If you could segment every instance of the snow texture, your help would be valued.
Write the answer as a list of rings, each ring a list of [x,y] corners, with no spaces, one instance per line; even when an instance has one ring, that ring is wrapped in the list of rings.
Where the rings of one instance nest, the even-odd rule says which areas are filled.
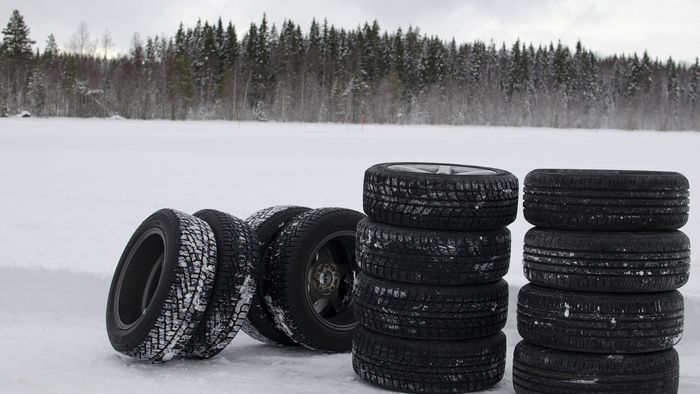
[[[0,262],[0,348],[0,391],[16,393],[34,392],[265,393],[358,393],[381,392],[363,383],[352,371],[350,354],[328,355],[297,348],[282,348],[261,344],[241,334],[219,355],[209,360],[174,360],[161,366],[137,362],[114,351],[108,343],[104,322],[104,311],[111,276],[126,242],[144,218],[166,205],[190,212],[213,207],[243,218],[262,207],[283,204],[361,208],[363,170],[375,163],[398,160],[455,162],[505,168],[522,179],[529,170],[542,167],[647,169],[680,171],[689,178],[691,186],[691,216],[683,230],[692,240],[700,240],[700,200],[693,192],[700,183],[700,163],[697,159],[700,133],[600,131],[466,127],[392,126],[210,122],[183,122],[0,118],[0,235],[2,255]],[[700,260],[694,258],[689,283],[681,289],[686,301],[685,335],[677,348],[681,358],[681,393],[700,393],[700,281],[695,275]],[[489,392],[512,393],[512,349],[520,339],[515,328],[515,310],[518,288],[525,283],[521,262],[523,233],[530,227],[520,213],[511,228],[513,242],[511,268],[506,278],[511,285],[507,333],[509,346],[505,379]]]

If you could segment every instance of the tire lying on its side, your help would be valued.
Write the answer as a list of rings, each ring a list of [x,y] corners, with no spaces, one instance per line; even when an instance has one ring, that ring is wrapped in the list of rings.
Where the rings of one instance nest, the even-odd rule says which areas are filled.
[[[690,266],[690,242],[687,236],[679,231],[657,232],[588,232],[566,231],[535,228],[528,231],[525,237],[524,256],[524,274],[530,282],[542,286],[568,290],[625,293],[637,293],[660,292],[678,289],[688,281]]]
[[[679,378],[679,357],[676,351],[672,349],[652,353],[634,354],[604,355],[577,353],[549,349],[522,341],[515,347],[513,366],[513,383],[516,394],[553,393],[645,393],[674,394],[678,392]]]
[[[356,330],[353,345],[353,369],[362,379],[374,385],[388,390],[415,393],[446,393],[484,390],[499,382],[504,374],[506,358],[506,337],[501,331],[492,336],[478,339],[455,341],[440,341],[412,340],[380,334],[359,326]]]
[[[532,171],[526,176],[524,184],[524,217],[530,223],[536,226],[568,230],[625,231],[677,230],[687,223],[689,208],[689,182],[682,174],[671,172],[645,171],[538,169]]]
[[[514,175],[506,171],[493,168],[432,163],[385,163],[375,165],[366,170],[364,180],[363,204],[365,213],[371,218],[380,222],[401,226],[442,230],[478,231],[502,228],[515,221],[517,212],[518,190],[518,180]]]
[[[493,335],[505,326],[508,307],[508,283],[504,280],[487,284],[468,286],[433,286],[385,281],[361,273],[356,280],[354,303],[355,315],[360,325],[377,332],[406,338],[436,340],[452,340],[476,338]]]
[[[659,351],[670,348],[679,342],[683,331],[684,305],[682,296],[678,291],[644,294],[587,293],[557,290],[529,284],[521,288],[518,298],[517,321],[518,330],[523,339],[534,344],[550,348],[588,353],[641,353]]]
[[[255,233],[260,244],[260,266],[257,289],[251,300],[249,312],[242,328],[245,333],[261,342],[281,346],[293,346],[298,345],[281,330],[277,328],[274,318],[265,304],[262,278],[265,268],[269,266],[269,255],[268,250],[270,245],[281,230],[300,214],[310,210],[310,208],[295,206],[274,206],[257,211],[245,220]]]
[[[217,354],[231,342],[240,329],[247,316],[251,299],[255,292],[259,265],[258,248],[254,233],[247,223],[223,212],[208,209],[196,212],[194,216],[203,220],[210,226],[216,239],[217,251],[217,260],[216,277],[212,292],[204,317],[183,352],[184,356],[194,358],[208,358]]]
[[[182,351],[201,322],[214,284],[217,261],[217,249],[214,235],[208,224],[200,219],[171,209],[163,209],[154,213],[141,224],[129,241],[118,263],[109,292],[106,314],[107,333],[111,344],[117,351],[137,359],[155,362],[168,360]]]
[[[305,212],[295,218],[275,239],[269,250],[269,264],[266,268],[263,283],[264,299],[273,316],[278,327],[297,343],[311,349],[332,352],[350,351],[353,331],[356,325],[352,309],[352,290],[355,272],[354,247],[357,223],[364,217],[360,212],[341,208],[321,208]]]
[[[364,219],[358,225],[356,258],[359,268],[372,276],[393,281],[433,285],[470,285],[497,281],[507,273],[509,267],[511,238],[509,230],[505,228],[491,231],[468,232],[428,230],[395,226]]]

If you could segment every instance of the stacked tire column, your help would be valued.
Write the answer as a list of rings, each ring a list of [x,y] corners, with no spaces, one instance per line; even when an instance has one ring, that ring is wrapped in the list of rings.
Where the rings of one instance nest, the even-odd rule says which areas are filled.
[[[358,324],[353,341],[353,368],[360,377],[369,383],[394,391],[439,393],[484,390],[500,381],[504,373],[506,353],[506,337],[501,331],[507,319],[508,285],[502,278],[508,270],[510,255],[510,232],[505,227],[515,219],[517,209],[518,181],[511,173],[497,169],[434,163],[387,163],[373,166],[365,172],[363,203],[367,217],[358,224],[356,260],[360,271],[355,284],[354,309]]]
[[[524,251],[524,272],[530,283],[521,289],[518,299],[518,329],[524,340],[515,347],[513,381],[517,393],[537,393],[639,392],[674,393],[678,391],[679,365],[678,355],[672,347],[679,342],[682,333],[684,310],[682,295],[676,290],[688,281],[690,262],[690,246],[688,237],[679,230],[688,220],[688,181],[682,174],[667,172],[542,169],[533,171],[526,177],[524,187],[524,216],[535,228],[526,233]]]

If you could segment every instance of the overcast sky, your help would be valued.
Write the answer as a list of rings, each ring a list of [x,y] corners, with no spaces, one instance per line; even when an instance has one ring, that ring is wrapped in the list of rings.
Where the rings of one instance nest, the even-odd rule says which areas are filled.
[[[418,1],[414,0],[261,0],[249,1],[227,0],[1,0],[0,5],[0,18],[3,28],[13,9],[20,9],[31,29],[31,36],[42,48],[49,33],[54,33],[60,46],[65,46],[81,20],[86,22],[94,37],[99,37],[106,28],[110,30],[120,52],[128,51],[133,33],[138,32],[143,36],[161,34],[173,35],[180,21],[192,26],[198,18],[213,20],[221,16],[224,21],[232,20],[239,32],[246,30],[251,21],[259,21],[265,12],[270,21],[279,24],[285,19],[292,19],[306,28],[313,17],[343,27],[352,28],[367,20],[377,19],[382,28],[393,30],[398,27],[419,26],[424,33],[464,42],[478,40],[512,43],[516,38],[537,44],[560,40],[572,46],[579,37],[587,47],[601,54],[641,52],[647,49],[652,57],[666,58],[671,56],[679,60],[692,61],[700,54],[700,1],[694,0],[520,0],[487,0],[483,1],[457,0]]]

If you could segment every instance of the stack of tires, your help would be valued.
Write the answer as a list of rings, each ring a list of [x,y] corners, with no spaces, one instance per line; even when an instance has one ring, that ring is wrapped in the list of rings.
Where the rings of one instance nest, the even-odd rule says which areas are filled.
[[[502,278],[508,271],[510,256],[510,233],[506,227],[516,218],[519,181],[514,175],[500,169],[433,163],[387,163],[374,166],[365,171],[363,205],[368,218],[358,224],[356,260],[360,271],[355,285],[354,308],[358,324],[353,341],[353,368],[362,379],[372,384],[395,391],[433,393],[462,392],[486,389],[500,381],[504,373],[506,353],[506,338],[501,331],[507,319],[508,285]]]
[[[524,215],[527,221],[536,226],[526,234],[524,249],[524,273],[531,283],[521,289],[518,299],[518,329],[524,340],[517,345],[514,353],[513,382],[516,393],[541,393],[638,392],[675,393],[678,389],[679,367],[678,355],[672,347],[679,342],[682,332],[684,311],[683,296],[676,290],[688,281],[690,262],[689,238],[679,230],[688,220],[688,181],[682,174],[668,172],[540,169],[528,173],[524,185]]]

